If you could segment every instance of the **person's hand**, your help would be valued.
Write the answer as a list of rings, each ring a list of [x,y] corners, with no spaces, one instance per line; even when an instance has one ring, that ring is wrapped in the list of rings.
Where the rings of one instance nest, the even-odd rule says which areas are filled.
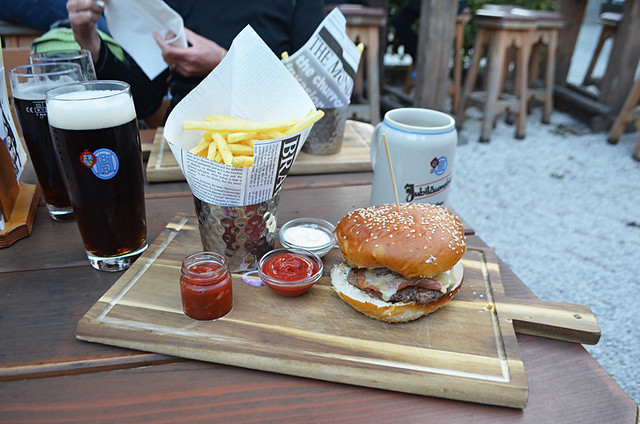
[[[96,27],[96,23],[99,19],[102,12],[106,1],[94,0],[67,0],[67,9],[69,17],[69,21],[72,28],[75,39],[82,48],[91,51],[94,62],[99,58],[101,41]]]
[[[189,46],[185,47],[173,46],[167,43],[166,39],[174,38],[175,34],[168,32],[164,40],[161,35],[157,33],[153,34],[157,43],[162,51],[162,56],[164,60],[173,70],[178,72],[187,77],[198,76],[206,76],[218,65],[226,53],[226,50],[213,41],[199,35],[190,30],[185,28],[185,35]]]

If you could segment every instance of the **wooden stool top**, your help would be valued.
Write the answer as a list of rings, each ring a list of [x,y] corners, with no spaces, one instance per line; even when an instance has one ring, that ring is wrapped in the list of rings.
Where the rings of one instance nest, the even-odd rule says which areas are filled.
[[[477,11],[474,19],[477,26],[481,28],[526,30],[531,29],[535,29],[536,23],[534,18],[525,14],[516,14],[512,13],[513,6],[490,5],[486,5]]]
[[[476,22],[479,26],[483,26],[510,29],[557,29],[564,26],[564,19],[560,13],[552,11],[544,11],[532,10],[515,6],[503,5],[486,5],[476,13]]]
[[[514,8],[511,12],[512,14],[521,15],[525,15],[534,19],[536,23],[538,29],[549,29],[560,28],[564,26],[564,21],[563,17],[559,12],[551,11],[546,11],[532,10],[521,8]]]
[[[618,29],[617,28],[622,18],[622,14],[613,12],[604,12],[599,15],[599,20],[600,24],[604,26]]]

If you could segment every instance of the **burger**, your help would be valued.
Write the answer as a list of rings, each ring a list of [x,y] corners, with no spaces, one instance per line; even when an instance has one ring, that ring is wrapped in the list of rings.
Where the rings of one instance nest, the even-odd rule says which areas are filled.
[[[351,212],[341,219],[335,228],[336,240],[346,261],[333,267],[331,271],[331,282],[334,290],[342,300],[358,311],[373,319],[395,323],[412,321],[433,312],[448,303],[459,291],[463,278],[463,267],[460,261],[466,249],[463,226],[457,217],[442,206],[423,203],[408,203],[399,205],[391,204],[358,209]]]

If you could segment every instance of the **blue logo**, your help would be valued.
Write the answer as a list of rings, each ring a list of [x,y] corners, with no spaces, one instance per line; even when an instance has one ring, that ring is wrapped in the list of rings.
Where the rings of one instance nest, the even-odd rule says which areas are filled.
[[[92,152],[96,159],[96,160],[91,169],[94,174],[99,178],[105,180],[113,178],[117,173],[119,169],[119,160],[115,153],[109,149],[103,148]]]
[[[430,163],[432,170],[431,172],[435,173],[437,175],[441,175],[446,171],[447,165],[447,158],[443,156],[444,157],[436,158],[434,157]]]

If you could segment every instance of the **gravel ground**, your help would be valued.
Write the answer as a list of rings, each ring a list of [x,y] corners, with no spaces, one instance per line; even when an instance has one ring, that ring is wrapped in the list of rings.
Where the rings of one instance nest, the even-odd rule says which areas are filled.
[[[481,119],[480,111],[471,107],[459,136],[450,204],[518,275],[539,298],[547,301],[586,304],[592,309],[601,327],[602,337],[597,345],[585,347],[636,403],[640,403],[640,305],[640,163],[633,160],[632,153],[639,133],[624,134],[616,146],[606,143],[606,133],[590,133],[586,127],[566,114],[554,112],[549,125],[540,124],[540,109],[535,109],[528,119],[525,140],[514,139],[515,128],[499,120],[489,144],[478,143]]]

